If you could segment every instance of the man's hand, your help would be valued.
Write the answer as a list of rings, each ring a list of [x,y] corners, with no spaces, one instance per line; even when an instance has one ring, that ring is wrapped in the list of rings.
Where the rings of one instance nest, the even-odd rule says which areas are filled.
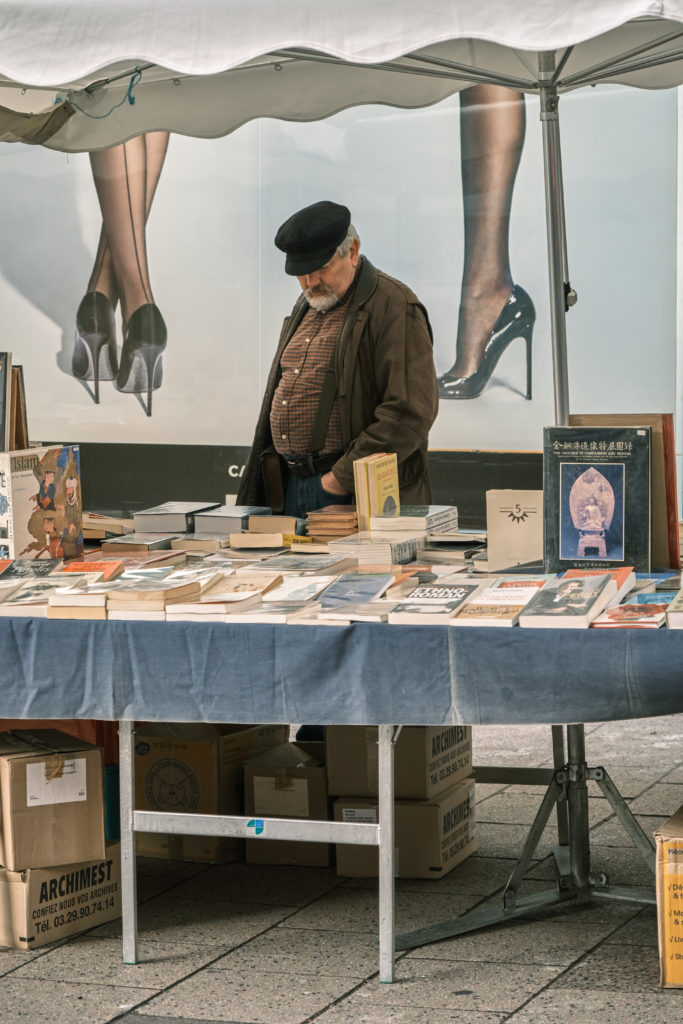
[[[342,485],[338,481],[332,472],[329,471],[321,476],[321,483],[322,487],[326,492],[344,497],[348,493]]]

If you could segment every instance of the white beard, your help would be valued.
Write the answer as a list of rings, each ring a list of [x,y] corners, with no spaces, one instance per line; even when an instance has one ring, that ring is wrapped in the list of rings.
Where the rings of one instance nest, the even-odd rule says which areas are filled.
[[[326,286],[322,286],[326,289],[325,294],[315,294],[313,289],[309,288],[304,290],[304,296],[308,302],[311,308],[317,311],[326,311],[334,307],[339,302],[339,297],[330,289]]]

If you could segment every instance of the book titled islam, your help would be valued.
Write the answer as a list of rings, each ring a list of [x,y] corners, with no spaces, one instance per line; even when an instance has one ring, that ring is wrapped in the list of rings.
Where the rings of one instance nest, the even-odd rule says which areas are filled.
[[[79,451],[78,446],[54,445],[0,453],[0,558],[59,559],[83,555],[82,510]]]

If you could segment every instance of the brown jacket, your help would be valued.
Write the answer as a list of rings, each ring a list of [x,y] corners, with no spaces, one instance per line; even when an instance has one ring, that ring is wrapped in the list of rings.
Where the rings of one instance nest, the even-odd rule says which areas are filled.
[[[438,395],[432,348],[432,333],[426,310],[407,286],[376,269],[366,258],[362,257],[356,288],[335,352],[335,366],[345,451],[331,470],[348,492],[354,492],[353,461],[376,452],[397,452],[401,501],[422,505],[432,500],[427,468],[428,432],[437,414]],[[280,360],[285,348],[309,306],[302,295],[285,321],[270,372],[251,450],[237,498],[237,504],[264,504],[265,498],[259,467],[261,452],[271,444],[270,411],[274,392],[280,377]]]

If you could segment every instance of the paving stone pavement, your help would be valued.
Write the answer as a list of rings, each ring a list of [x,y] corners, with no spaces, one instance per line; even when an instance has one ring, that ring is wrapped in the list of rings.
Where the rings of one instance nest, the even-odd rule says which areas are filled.
[[[375,880],[338,878],[333,868],[270,867],[244,864],[203,865],[138,858],[140,963],[122,964],[120,921],[31,952],[0,948],[0,1021],[4,1024],[308,1024],[612,1024],[676,1024],[683,1019],[683,991],[659,988],[656,912],[653,905],[619,900],[572,901],[528,918],[397,953],[394,984],[378,982],[377,889]],[[431,925],[478,906],[496,905],[544,792],[539,787],[491,783],[477,787],[478,853],[439,881],[399,880],[396,886],[397,933]],[[587,764],[606,768],[648,833],[683,804],[683,715],[586,726]],[[613,884],[653,887],[653,875],[595,784],[588,786],[592,870],[606,872]],[[552,764],[549,727],[475,727],[474,764],[544,766]],[[521,893],[548,890],[557,878],[552,850],[557,835],[554,814],[541,838]]]

